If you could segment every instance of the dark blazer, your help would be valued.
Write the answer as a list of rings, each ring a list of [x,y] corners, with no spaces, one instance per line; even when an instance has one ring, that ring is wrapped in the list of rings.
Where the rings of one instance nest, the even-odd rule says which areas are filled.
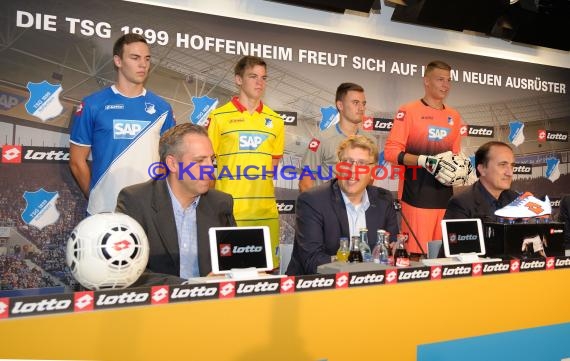
[[[331,256],[336,254],[340,244],[339,237],[349,237],[349,227],[346,209],[337,180],[332,180],[299,195],[296,204],[296,232],[291,260],[286,273],[290,275],[315,274],[317,270],[317,266],[331,262]],[[376,243],[376,230],[385,229],[391,233],[392,240],[395,240],[398,232],[397,216],[393,204],[393,197],[389,191],[375,186],[368,186],[366,190],[370,201],[370,206],[365,213],[369,244],[372,249]]]
[[[172,203],[165,180],[153,180],[138,184],[124,188],[118,195],[116,211],[127,214],[139,222],[147,234],[150,247],[150,252],[147,270],[156,273],[179,276],[180,266],[180,256],[176,225]],[[200,276],[205,276],[211,272],[211,263],[208,232],[210,227],[233,226],[237,225],[233,216],[233,198],[228,194],[214,190],[210,190],[205,194],[201,195],[196,212],[199,266]]]
[[[457,195],[454,195],[449,201],[444,218],[447,219],[479,218],[483,221],[496,221],[496,216],[494,215],[494,211],[486,197],[486,196],[481,190],[482,186],[479,181],[477,181],[467,189]],[[497,209],[499,209],[507,205],[517,198],[519,194],[512,190],[506,190],[501,193],[498,201],[499,205]]]

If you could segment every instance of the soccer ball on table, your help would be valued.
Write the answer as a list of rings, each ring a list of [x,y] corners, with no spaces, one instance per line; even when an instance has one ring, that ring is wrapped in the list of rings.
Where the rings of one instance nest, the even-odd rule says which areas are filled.
[[[76,226],[67,242],[66,262],[76,280],[84,287],[92,290],[122,288],[128,287],[136,281],[144,271],[149,257],[149,247],[146,235],[139,223],[129,216],[121,213],[100,213],[87,217]]]

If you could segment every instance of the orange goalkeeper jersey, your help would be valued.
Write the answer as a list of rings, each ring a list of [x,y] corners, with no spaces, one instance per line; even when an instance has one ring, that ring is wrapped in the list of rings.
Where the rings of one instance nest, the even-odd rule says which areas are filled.
[[[385,159],[396,165],[398,156],[403,151],[407,153],[418,155],[434,155],[450,150],[454,153],[460,152],[460,129],[463,123],[459,114],[455,109],[446,106],[440,110],[432,108],[421,100],[417,100],[404,105],[399,109],[395,116],[392,128],[385,144]],[[405,202],[415,207],[433,209],[445,209],[448,201],[452,194],[452,187],[445,186],[436,180],[434,176],[421,167],[417,172],[415,179],[413,169],[406,169],[405,180],[399,180],[398,196]]]

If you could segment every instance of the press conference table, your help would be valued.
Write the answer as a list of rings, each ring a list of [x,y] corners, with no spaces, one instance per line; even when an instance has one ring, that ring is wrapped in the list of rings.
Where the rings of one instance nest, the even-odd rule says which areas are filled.
[[[421,345],[538,327],[562,325],[564,333],[570,322],[570,267],[541,271],[511,273],[334,289],[304,292],[300,289],[294,292],[266,295],[162,304],[50,315],[0,319],[0,358],[17,359],[84,360],[379,360],[468,360],[467,354],[433,358],[424,353]],[[570,334],[566,334],[565,351],[570,358]],[[497,360],[514,359],[497,355]],[[316,284],[320,275],[311,281]]]

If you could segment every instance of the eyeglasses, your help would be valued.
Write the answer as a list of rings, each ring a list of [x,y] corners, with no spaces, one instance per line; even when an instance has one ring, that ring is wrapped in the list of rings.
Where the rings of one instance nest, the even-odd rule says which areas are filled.
[[[348,163],[352,165],[353,167],[354,165],[363,166],[372,165],[376,163],[366,161],[364,160],[343,159],[340,160],[340,161],[343,163]]]

